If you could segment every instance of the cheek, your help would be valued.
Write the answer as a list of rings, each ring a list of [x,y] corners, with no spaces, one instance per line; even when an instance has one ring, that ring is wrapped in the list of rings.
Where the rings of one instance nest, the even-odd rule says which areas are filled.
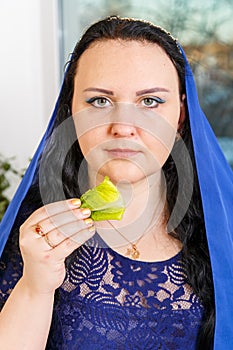
[[[140,131],[140,136],[143,140],[150,139],[150,144],[156,143],[159,141],[169,150],[172,148],[177,130],[180,113],[180,106],[177,101],[173,102],[169,101],[166,105],[162,106],[157,109],[150,109],[144,110],[136,121],[136,125]]]
[[[108,157],[106,153],[103,149],[106,141],[106,134],[101,133],[103,132],[102,128],[100,128],[101,130],[96,129],[98,130],[92,129],[94,130],[89,131],[78,138],[80,148],[85,159],[88,165],[89,170],[91,170],[97,173],[100,172],[100,168],[106,167],[109,161]],[[109,173],[107,171],[107,173],[105,175]]]
[[[140,136],[146,148],[149,152],[148,163],[150,163],[149,167],[159,166],[160,169],[163,166],[172,150],[175,140],[176,132],[174,128],[171,128],[170,133],[162,133],[156,132],[156,134],[154,135],[150,133],[141,132]]]
[[[80,147],[82,152],[85,157],[96,157],[106,141],[107,137],[107,131],[108,133],[106,126],[101,126],[103,127],[89,128],[89,130],[84,133],[80,135],[77,134],[78,139]]]
[[[96,132],[89,132],[79,137],[78,139],[81,150],[84,156],[85,157],[91,150],[92,149],[96,146],[96,141],[97,139],[95,133]]]
[[[104,137],[103,134],[106,131],[102,129],[104,128],[102,127],[96,127],[92,116],[89,112],[89,109],[86,109],[74,114],[73,117],[74,124],[78,141],[82,152],[84,156],[89,153],[92,148],[93,148],[102,141]]]
[[[175,131],[176,132],[177,130],[178,120],[179,122],[181,104],[178,94],[177,97],[170,101],[166,107],[166,111],[165,109],[164,112],[163,116],[167,124],[171,126]]]

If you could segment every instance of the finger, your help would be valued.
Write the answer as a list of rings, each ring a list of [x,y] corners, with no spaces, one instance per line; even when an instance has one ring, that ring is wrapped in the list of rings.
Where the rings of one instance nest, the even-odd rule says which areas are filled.
[[[54,227],[43,236],[40,238],[45,238],[45,239],[50,246],[50,241],[52,246],[55,246],[61,243],[64,239],[68,238],[72,239],[73,236],[84,230],[93,226],[93,220],[89,218],[82,220],[77,220],[66,224],[57,228],[54,228]]]
[[[91,214],[91,213],[90,209],[86,208],[81,208],[83,209],[75,209],[71,211],[63,212],[40,221],[39,225],[45,233],[47,233],[55,229],[61,230],[61,233],[63,227],[68,224],[74,222],[88,218]]]
[[[77,249],[92,237],[95,233],[95,230],[92,226],[92,229],[87,229],[77,232],[73,237],[69,238],[68,238],[63,241],[53,249],[51,250],[51,254],[53,255],[55,259],[60,260],[64,259],[68,256],[76,249]]]
[[[45,220],[50,217],[55,216],[58,214],[62,213],[66,213],[68,212],[72,213],[72,211],[80,207],[81,203],[82,202],[78,199],[68,199],[70,200],[61,201],[53,203],[48,204],[40,208],[33,212],[27,220],[26,219],[25,225],[30,225],[38,223],[41,221]]]
[[[83,236],[89,236],[89,231],[92,237],[93,232],[95,232],[95,228],[93,224],[90,223],[86,224],[86,223],[81,227],[77,227],[77,225],[69,227],[70,233],[69,238],[64,236],[56,230],[52,231],[48,234],[42,236],[34,234],[25,236],[20,239],[20,244],[23,249],[26,247],[30,247],[30,251],[35,250],[39,255],[44,252],[50,251],[66,240],[68,239],[74,242],[76,246],[82,244],[83,240]],[[91,219],[87,219],[91,221]]]

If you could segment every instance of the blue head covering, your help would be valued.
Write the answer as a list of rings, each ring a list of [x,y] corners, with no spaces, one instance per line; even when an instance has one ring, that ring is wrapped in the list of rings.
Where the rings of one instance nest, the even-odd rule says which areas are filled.
[[[216,316],[215,341],[214,350],[229,350],[233,348],[233,293],[232,289],[233,283],[233,186],[233,174],[221,150],[214,134],[199,104],[198,97],[192,72],[185,55],[182,49],[182,53],[186,63],[186,93],[195,157],[203,207],[207,237],[210,254],[214,284],[215,294]]]
[[[197,170],[202,200],[207,237],[210,254],[213,276],[215,293],[216,311],[216,321],[214,345],[214,350],[228,350],[233,349],[233,290],[233,217],[232,213],[233,209],[233,174],[221,150],[210,126],[203,112],[200,107],[192,72],[184,52],[181,47],[182,54],[185,60],[186,68],[186,86],[187,102]],[[0,256],[3,251],[18,213],[20,206],[26,195],[32,183],[35,176],[39,158],[44,148],[48,136],[53,128],[57,113],[57,109],[59,102],[59,97],[47,129],[36,152],[4,216],[0,225]]]

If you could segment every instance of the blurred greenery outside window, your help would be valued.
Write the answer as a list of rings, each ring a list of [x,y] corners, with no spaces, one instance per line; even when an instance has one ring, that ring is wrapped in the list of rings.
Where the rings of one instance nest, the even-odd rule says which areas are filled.
[[[0,223],[1,221],[3,216],[10,202],[10,197],[6,191],[10,189],[13,181],[17,179],[18,180],[23,177],[23,175],[25,171],[25,169],[19,170],[15,168],[14,163],[14,157],[7,158],[0,153]]]
[[[145,19],[163,27],[176,37],[183,47],[192,66],[199,94],[200,103],[219,141],[221,147],[229,163],[233,168],[233,100],[232,96],[233,86],[233,0],[188,0],[149,0],[145,1],[137,0],[58,0],[59,10],[59,35],[61,79],[64,73],[64,67],[76,43],[86,28],[92,23],[109,15],[117,15]]]

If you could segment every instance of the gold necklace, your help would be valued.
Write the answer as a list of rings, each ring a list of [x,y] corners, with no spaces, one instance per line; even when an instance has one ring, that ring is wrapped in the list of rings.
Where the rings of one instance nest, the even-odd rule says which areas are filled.
[[[136,260],[137,259],[140,257],[140,252],[137,246],[141,239],[155,226],[155,222],[153,220],[153,216],[147,228],[141,236],[133,243],[120,231],[108,220],[107,221],[114,230],[119,233],[122,238],[129,243],[131,247],[129,248],[127,248],[127,250],[125,254],[126,256],[130,256],[131,258]],[[167,203],[165,203],[162,214],[157,222],[157,225],[159,222],[159,225],[164,224],[166,221],[167,223],[168,215],[167,217],[168,212]],[[160,202],[162,201],[163,193],[161,195]]]
[[[111,225],[114,230],[118,232],[121,236],[122,237],[131,245],[131,248],[127,248],[127,250],[125,255],[130,257],[136,260],[137,259],[140,257],[140,253],[137,247],[137,245],[144,235],[144,234],[141,235],[138,240],[134,243],[133,243],[124,236],[111,222],[107,220],[110,225]],[[146,230],[145,234],[147,232]]]
[[[140,256],[140,252],[137,246],[142,238],[155,226],[155,222],[153,220],[153,216],[147,228],[141,236],[133,243],[120,231],[108,220],[107,221],[114,230],[119,233],[122,238],[129,243],[131,247],[129,248],[127,248],[125,255],[130,257],[135,260],[139,258]],[[156,225],[157,227],[164,224],[168,221],[168,211],[167,204],[165,204],[162,214],[158,220]]]

